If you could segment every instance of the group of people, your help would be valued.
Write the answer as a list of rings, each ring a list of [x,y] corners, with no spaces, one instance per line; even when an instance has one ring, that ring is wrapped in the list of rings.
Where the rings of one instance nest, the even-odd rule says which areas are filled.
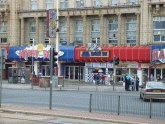
[[[105,85],[105,78],[106,76],[105,75],[101,75],[101,73],[95,73],[94,76],[94,80],[96,85],[102,84]]]
[[[132,90],[135,90],[135,86],[136,87],[136,91],[139,91],[139,77],[137,75],[132,77],[133,78],[130,77],[128,73],[125,75],[125,90],[127,91],[131,91],[130,88],[130,84],[132,86]]]

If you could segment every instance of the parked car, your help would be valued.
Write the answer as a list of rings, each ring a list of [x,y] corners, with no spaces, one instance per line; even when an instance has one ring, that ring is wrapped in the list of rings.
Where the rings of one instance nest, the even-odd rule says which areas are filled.
[[[145,101],[151,98],[153,99],[156,98],[165,99],[165,85],[161,82],[147,82],[145,87],[141,86],[140,95],[140,99],[143,99]]]

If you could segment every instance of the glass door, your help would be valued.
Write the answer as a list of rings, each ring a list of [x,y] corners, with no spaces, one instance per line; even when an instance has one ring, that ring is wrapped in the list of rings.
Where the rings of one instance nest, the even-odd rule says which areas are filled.
[[[78,75],[79,77],[79,67],[75,67],[75,80],[78,80],[79,79]]]
[[[75,67],[70,67],[70,79],[73,80],[74,78],[75,73],[74,70],[75,72]]]

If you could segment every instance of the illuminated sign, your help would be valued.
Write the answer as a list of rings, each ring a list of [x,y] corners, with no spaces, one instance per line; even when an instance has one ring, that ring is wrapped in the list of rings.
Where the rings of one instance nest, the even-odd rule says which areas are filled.
[[[104,58],[109,58],[110,56],[109,51],[80,51],[80,57],[85,58],[89,58],[87,57],[94,58],[94,57],[97,58],[99,57]]]

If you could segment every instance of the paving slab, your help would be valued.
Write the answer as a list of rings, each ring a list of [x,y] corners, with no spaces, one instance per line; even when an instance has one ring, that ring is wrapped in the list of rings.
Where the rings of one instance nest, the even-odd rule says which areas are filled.
[[[79,119],[92,120],[96,121],[109,122],[117,123],[132,124],[165,124],[165,120],[158,119],[134,117],[127,116],[123,116],[113,115],[102,113],[97,113],[91,112],[93,113],[87,112],[83,112],[68,110],[56,109],[54,108],[51,110],[48,109],[50,108],[38,107],[20,106],[16,105],[9,105],[3,104],[1,108],[0,107],[0,111],[7,112],[14,112],[28,114],[40,115],[49,116],[62,117],[66,118]]]

